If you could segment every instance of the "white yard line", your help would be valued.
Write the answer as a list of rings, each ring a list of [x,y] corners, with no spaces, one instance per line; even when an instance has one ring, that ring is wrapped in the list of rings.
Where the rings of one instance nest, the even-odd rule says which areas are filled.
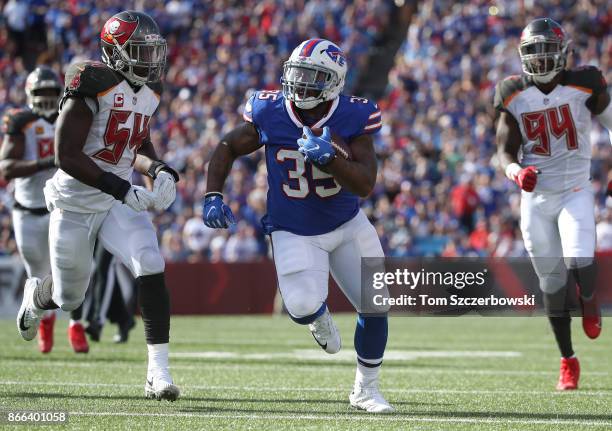
[[[447,394],[487,394],[504,395],[523,394],[540,395],[563,396],[607,396],[612,397],[612,391],[596,391],[582,390],[569,393],[567,392],[540,390],[466,390],[444,389],[432,389],[426,388],[420,389],[398,388],[390,388],[384,387],[384,392],[414,394],[426,393]],[[188,385],[181,388],[188,390],[208,390],[256,392],[335,392],[342,393],[347,392],[347,389],[339,388],[315,387],[289,387],[221,385]],[[0,385],[31,386],[70,386],[77,387],[142,388],[145,384],[98,383],[70,382],[56,381],[58,382],[42,381],[21,382],[19,381],[0,381]]]
[[[511,375],[540,376],[558,375],[558,371],[553,369],[549,370],[492,370],[451,368],[447,369],[431,367],[412,367],[408,364],[404,367],[392,366],[386,367],[383,364],[384,374],[411,374],[464,375]],[[194,370],[201,371],[205,366],[207,370],[227,370],[244,371],[248,370],[261,371],[279,371],[279,366],[275,364],[269,364],[263,363],[259,364],[253,363],[249,364],[237,363],[222,364],[203,361],[199,364],[183,364],[175,362],[169,367],[174,370]],[[100,368],[100,362],[54,361],[46,361],[42,360],[29,363],[31,367],[37,368],[42,367],[64,367],[68,369],[72,367],[87,368]],[[335,367],[326,367],[319,364],[300,364],[295,362],[284,365],[293,372],[311,372],[315,371],[320,374],[327,373],[337,374],[339,369]],[[144,355],[142,364],[137,363],[107,362],[103,364],[104,368],[113,368],[131,369],[135,368],[144,369],[145,365]],[[2,365],[13,365],[23,369],[29,368],[20,360],[2,360]],[[611,376],[611,371],[588,371],[581,371],[581,375],[602,376]],[[353,366],[353,363],[339,361],[339,365]]]
[[[222,419],[245,419],[269,421],[274,420],[314,420],[337,421],[364,421],[387,422],[422,422],[492,424],[535,424],[558,425],[607,426],[612,426],[612,421],[592,421],[569,419],[539,419],[535,418],[523,419],[472,418],[460,417],[447,417],[443,418],[433,417],[424,417],[405,415],[393,415],[339,414],[329,415],[285,414],[234,414],[206,413],[199,414],[193,413],[158,413],[136,412],[95,412],[73,411],[68,415],[81,416],[139,416],[162,417],[180,417]]]

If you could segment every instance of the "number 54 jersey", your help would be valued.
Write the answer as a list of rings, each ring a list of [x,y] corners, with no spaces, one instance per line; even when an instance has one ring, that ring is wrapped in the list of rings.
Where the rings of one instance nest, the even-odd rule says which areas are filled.
[[[83,150],[102,170],[111,172],[130,182],[137,152],[143,141],[149,135],[149,121],[159,105],[161,87],[145,85],[139,88],[134,88],[118,73],[99,62],[88,61],[71,65],[66,74],[66,88],[60,104],[60,109],[69,97],[82,98],[93,112],[93,120]],[[53,206],[71,211],[85,213],[103,212],[109,210],[115,200],[113,197],[81,182],[60,169],[56,173],[46,184],[45,197]]]
[[[561,81],[550,93],[544,94],[527,76],[512,76],[500,82],[496,87],[494,103],[496,110],[510,113],[518,121],[523,141],[520,158],[522,166],[535,165],[540,171],[535,192],[556,193],[585,187],[590,182],[591,148],[590,140],[591,122],[591,113],[596,96],[606,90],[606,83],[600,70],[594,67],[588,66],[575,69],[562,71]]]
[[[268,182],[267,213],[262,220],[265,233],[281,230],[304,236],[324,234],[334,230],[354,217],[359,211],[359,197],[341,187],[330,174],[325,173],[312,164],[305,161],[303,156],[298,150],[297,140],[303,136],[303,124],[291,103],[278,91],[257,91],[249,99],[245,106],[243,118],[255,126],[259,134],[260,142],[265,148]],[[375,104],[363,98],[341,95],[330,103],[327,113],[311,127],[316,128],[328,127],[348,144],[357,136],[379,132],[381,125],[381,112]]]

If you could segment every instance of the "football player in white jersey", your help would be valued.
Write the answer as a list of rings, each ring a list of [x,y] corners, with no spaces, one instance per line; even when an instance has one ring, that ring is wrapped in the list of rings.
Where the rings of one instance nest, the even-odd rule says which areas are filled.
[[[112,16],[101,31],[102,63],[91,61],[73,64],[67,71],[65,91],[61,100],[55,140],[55,157],[59,169],[47,183],[44,190],[47,206],[51,212],[49,234],[52,277],[29,279],[26,283],[22,305],[17,318],[18,331],[25,340],[31,340],[35,335],[40,316],[48,309],[73,310],[82,303],[88,285],[96,240],[131,270],[139,287],[139,301],[148,349],[148,367],[144,394],[150,398],[176,400],[180,391],[174,384],[168,369],[168,349],[170,322],[169,296],[164,279],[164,260],[159,250],[155,230],[146,209],[166,210],[174,201],[179,174],[158,159],[149,136],[149,121],[159,106],[160,82],[166,59],[166,43],[153,19],[142,12],[125,11]],[[153,191],[131,184],[133,169],[154,179]]]
[[[595,239],[594,196],[590,181],[591,146],[590,142],[591,116],[595,115],[602,124],[610,130],[612,126],[612,109],[606,83],[600,70],[591,66],[570,69],[566,68],[570,41],[559,24],[549,18],[535,19],[524,28],[520,39],[519,52],[524,75],[509,77],[497,84],[495,95],[495,107],[499,114],[496,137],[501,163],[507,177],[517,183],[522,190],[521,209],[521,228],[525,245],[539,279],[545,306],[561,355],[560,373],[557,390],[569,390],[578,388],[580,365],[572,347],[571,334],[571,319],[568,309],[567,298],[568,270],[578,285],[584,331],[589,338],[597,338],[601,331],[601,317],[595,290],[595,270],[594,261]]]
[[[3,119],[3,128],[4,138],[0,152],[0,175],[7,180],[14,179],[14,199],[12,218],[16,241],[28,278],[35,277],[42,278],[50,273],[49,250],[48,244],[49,214],[45,204],[43,189],[45,183],[55,172],[53,144],[60,95],[62,90],[62,85],[56,73],[48,66],[38,66],[27,76],[25,88],[28,106],[21,109],[8,110]],[[83,326],[80,321],[83,308],[71,311],[71,319],[68,332],[70,342],[76,353],[86,353],[89,349]],[[50,310],[40,322],[38,345],[42,353],[49,353],[53,346],[53,328],[55,320],[55,311]]]

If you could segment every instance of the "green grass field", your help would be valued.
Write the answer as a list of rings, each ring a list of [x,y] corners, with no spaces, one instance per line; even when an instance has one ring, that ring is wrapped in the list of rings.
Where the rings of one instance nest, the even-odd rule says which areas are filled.
[[[328,356],[318,348],[305,327],[298,326],[285,317],[175,317],[172,322],[171,366],[174,378],[182,390],[182,397],[175,403],[146,400],[143,396],[146,354],[141,323],[136,327],[128,344],[116,346],[110,340],[114,328],[108,327],[101,343],[92,344],[90,354],[77,356],[71,351],[65,336],[67,320],[59,320],[56,325],[56,347],[46,357],[38,353],[35,343],[21,341],[11,320],[0,321],[0,410],[60,410],[69,412],[69,424],[63,428],[108,430],[115,429],[254,429],[336,430],[383,429],[447,430],[451,429],[588,430],[612,428],[612,330],[605,330],[598,341],[590,341],[583,335],[578,321],[574,322],[575,346],[582,365],[581,390],[561,394],[554,390],[558,369],[558,355],[545,318],[422,318],[392,317],[387,359],[382,370],[382,391],[398,411],[393,415],[377,416],[353,410],[347,402],[354,376],[352,341],[354,319],[353,315],[337,315],[336,320],[343,335],[344,348],[338,355]],[[15,429],[13,424],[0,427]]]

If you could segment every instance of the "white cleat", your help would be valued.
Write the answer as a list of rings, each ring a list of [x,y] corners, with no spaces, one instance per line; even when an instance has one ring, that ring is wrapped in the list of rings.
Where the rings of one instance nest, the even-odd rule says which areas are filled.
[[[310,324],[309,323],[309,328],[315,340],[324,351],[330,354],[333,354],[339,352],[341,348],[341,341],[340,334],[327,308],[325,312]]]
[[[41,318],[44,314],[44,310],[40,316],[33,310],[33,294],[35,289],[39,284],[41,280],[38,278],[33,277],[26,280],[24,290],[22,303],[16,319],[17,327],[19,333],[24,340],[29,341],[35,338],[37,334]]]
[[[349,396],[351,406],[372,413],[390,413],[395,410],[384,398],[380,392],[376,384],[371,385],[366,387],[356,386],[353,391]]]
[[[169,372],[167,369],[155,369],[148,372],[145,387],[145,396],[150,399],[174,401],[180,396],[180,389],[174,384]]]

